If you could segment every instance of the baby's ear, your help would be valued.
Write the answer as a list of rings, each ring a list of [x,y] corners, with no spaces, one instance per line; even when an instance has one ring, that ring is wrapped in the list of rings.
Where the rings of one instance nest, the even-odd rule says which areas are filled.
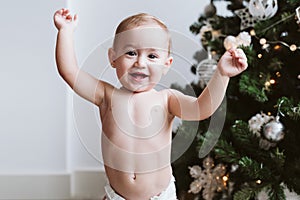
[[[114,65],[116,54],[113,48],[109,48],[108,52],[108,56],[109,60],[110,63],[113,68],[116,67]]]
[[[167,66],[165,67],[170,67],[171,66],[173,61],[173,57],[171,56],[169,56],[166,61],[165,65]]]
[[[165,66],[163,70],[163,75],[165,75],[168,71],[171,66],[173,61],[173,57],[169,56],[171,57],[168,57],[165,63]]]

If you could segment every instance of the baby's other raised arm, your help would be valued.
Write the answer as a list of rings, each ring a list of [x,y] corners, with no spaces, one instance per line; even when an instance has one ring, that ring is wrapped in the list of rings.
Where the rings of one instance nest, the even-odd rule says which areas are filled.
[[[76,93],[84,98],[89,101],[99,106],[101,104],[104,94],[104,83],[98,80],[89,74],[80,69],[77,63],[74,47],[73,40],[73,35],[74,31],[77,26],[78,22],[78,16],[76,15],[72,16],[68,9],[61,9],[56,11],[54,15],[54,23],[58,31],[56,45],[56,62],[58,71],[61,76],[66,82]]]
[[[180,92],[172,90],[169,94],[169,99],[168,104],[169,112],[173,115],[178,117],[184,120],[201,120],[205,119],[209,117],[214,113],[221,103],[225,95],[228,84],[230,78],[237,75],[246,69],[248,65],[246,56],[241,49],[231,49],[226,51],[219,61],[218,63],[218,67],[213,76],[206,87],[198,98],[193,97],[185,95]]]

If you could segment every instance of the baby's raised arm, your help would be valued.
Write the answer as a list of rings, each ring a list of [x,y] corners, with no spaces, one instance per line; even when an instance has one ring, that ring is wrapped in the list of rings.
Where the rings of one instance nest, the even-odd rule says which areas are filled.
[[[206,87],[198,98],[191,97],[183,94],[180,92],[172,90],[169,94],[168,107],[170,113],[184,120],[200,120],[205,119],[209,117],[214,113],[221,103],[225,95],[226,91],[229,81],[230,77],[237,75],[246,69],[248,65],[246,56],[241,49],[231,49],[226,51],[219,61],[218,63],[218,67],[213,76]]]
[[[89,101],[97,105],[101,104],[104,94],[104,83],[98,80],[89,74],[85,72],[78,67],[77,61],[74,49],[73,38],[73,34],[76,27],[77,27],[78,19],[77,15],[72,16],[67,9],[61,9],[56,11],[54,15],[54,23],[58,31],[56,45],[56,60],[57,68],[59,73],[66,82],[76,93],[84,98]]]

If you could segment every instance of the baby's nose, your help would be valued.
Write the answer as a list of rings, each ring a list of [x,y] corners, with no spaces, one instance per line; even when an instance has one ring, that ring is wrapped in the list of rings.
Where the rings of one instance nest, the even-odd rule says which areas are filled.
[[[143,56],[139,56],[138,58],[137,56],[137,59],[135,63],[135,67],[144,68],[146,67],[146,60]]]

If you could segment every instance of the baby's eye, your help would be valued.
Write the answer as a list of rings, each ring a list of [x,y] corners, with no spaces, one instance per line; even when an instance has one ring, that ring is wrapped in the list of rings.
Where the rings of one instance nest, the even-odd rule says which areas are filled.
[[[138,54],[134,51],[129,51],[125,53],[127,54],[126,55],[132,56],[136,56]]]
[[[159,57],[158,56],[154,54],[150,54],[147,56],[151,59],[155,59]]]

